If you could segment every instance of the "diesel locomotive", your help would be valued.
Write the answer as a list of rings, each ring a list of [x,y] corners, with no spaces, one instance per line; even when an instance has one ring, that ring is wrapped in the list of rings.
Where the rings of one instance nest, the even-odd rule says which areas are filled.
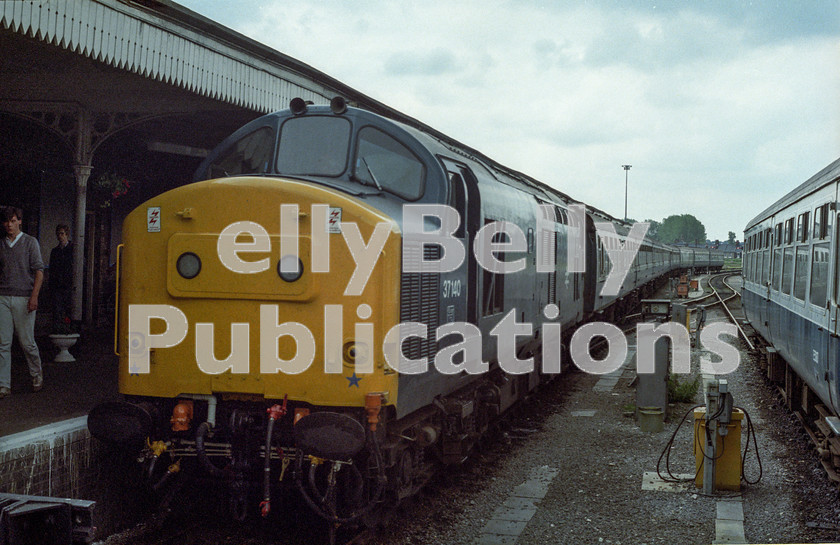
[[[346,105],[339,97],[326,106],[293,100],[289,109],[259,118],[232,134],[205,159],[192,182],[147,201],[125,218],[118,263],[118,295],[115,348],[120,357],[119,387],[125,401],[104,404],[92,410],[88,422],[93,436],[138,450],[152,489],[165,489],[188,473],[226,481],[232,512],[238,519],[257,509],[267,515],[277,488],[294,488],[311,508],[331,523],[353,521],[415,493],[439,466],[462,462],[499,415],[561,369],[542,372],[543,341],[549,324],[560,324],[564,345],[577,324],[622,313],[677,269],[722,266],[721,255],[679,249],[644,239],[618,289],[604,290],[612,268],[609,253],[627,242],[630,226],[417,123],[415,127]],[[531,364],[518,373],[505,372],[499,363],[503,357]],[[597,224],[612,224],[609,236],[597,236]]]

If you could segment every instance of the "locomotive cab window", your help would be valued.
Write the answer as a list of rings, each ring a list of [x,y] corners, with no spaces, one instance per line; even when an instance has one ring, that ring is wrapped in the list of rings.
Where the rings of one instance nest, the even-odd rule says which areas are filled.
[[[246,174],[261,174],[269,171],[270,164],[274,141],[274,130],[269,127],[263,127],[247,135],[234,143],[227,149],[220,153],[218,159],[209,166],[207,171],[210,178],[218,178]]]
[[[303,117],[287,119],[281,127],[277,156],[277,170],[280,174],[337,177],[345,171],[350,141],[351,125],[345,118],[318,116]]]
[[[394,194],[407,200],[417,200],[423,195],[425,174],[425,168],[422,162],[405,146],[390,136],[372,127],[364,127],[359,132],[356,158],[354,164],[354,176],[363,183],[371,185]]]

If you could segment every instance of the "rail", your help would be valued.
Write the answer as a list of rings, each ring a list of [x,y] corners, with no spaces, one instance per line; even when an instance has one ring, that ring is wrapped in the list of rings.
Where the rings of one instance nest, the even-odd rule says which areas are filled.
[[[708,307],[720,304],[723,308],[730,320],[737,328],[741,336],[749,347],[750,351],[754,351],[755,348],[748,336],[730,310],[726,302],[739,296],[738,292],[728,284],[727,279],[732,276],[737,276],[741,272],[728,272],[709,277],[709,288],[713,291],[713,295],[717,297],[718,301],[705,306]],[[718,278],[722,278],[722,282],[733,294],[725,299],[714,286],[712,280]]]

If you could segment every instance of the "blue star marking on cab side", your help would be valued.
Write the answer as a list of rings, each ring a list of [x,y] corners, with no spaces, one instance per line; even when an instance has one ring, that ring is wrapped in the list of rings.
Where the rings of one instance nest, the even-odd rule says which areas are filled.
[[[357,377],[355,371],[354,371],[353,375],[349,377],[345,377],[349,382],[348,387],[355,386],[359,389],[359,383],[362,378],[363,377]]]

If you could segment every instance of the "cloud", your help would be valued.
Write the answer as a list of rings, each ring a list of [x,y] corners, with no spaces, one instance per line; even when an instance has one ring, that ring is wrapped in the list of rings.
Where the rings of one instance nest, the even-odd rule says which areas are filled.
[[[690,3],[595,0],[573,5],[530,0],[487,2],[378,2],[300,1],[296,3],[265,1],[248,4],[184,0],[187,4],[218,21],[325,72],[351,86],[422,121],[499,161],[617,216],[624,215],[624,164],[634,165],[629,174],[629,213],[632,217],[661,219],[675,213],[692,213],[704,223],[711,238],[725,238],[729,230],[739,233],[753,216],[833,160],[840,148],[840,9],[836,2],[757,3],[710,0]]]
[[[390,56],[384,63],[384,68],[386,76],[436,76],[460,71],[455,55],[451,51],[444,49],[437,49],[432,51],[399,52]]]

